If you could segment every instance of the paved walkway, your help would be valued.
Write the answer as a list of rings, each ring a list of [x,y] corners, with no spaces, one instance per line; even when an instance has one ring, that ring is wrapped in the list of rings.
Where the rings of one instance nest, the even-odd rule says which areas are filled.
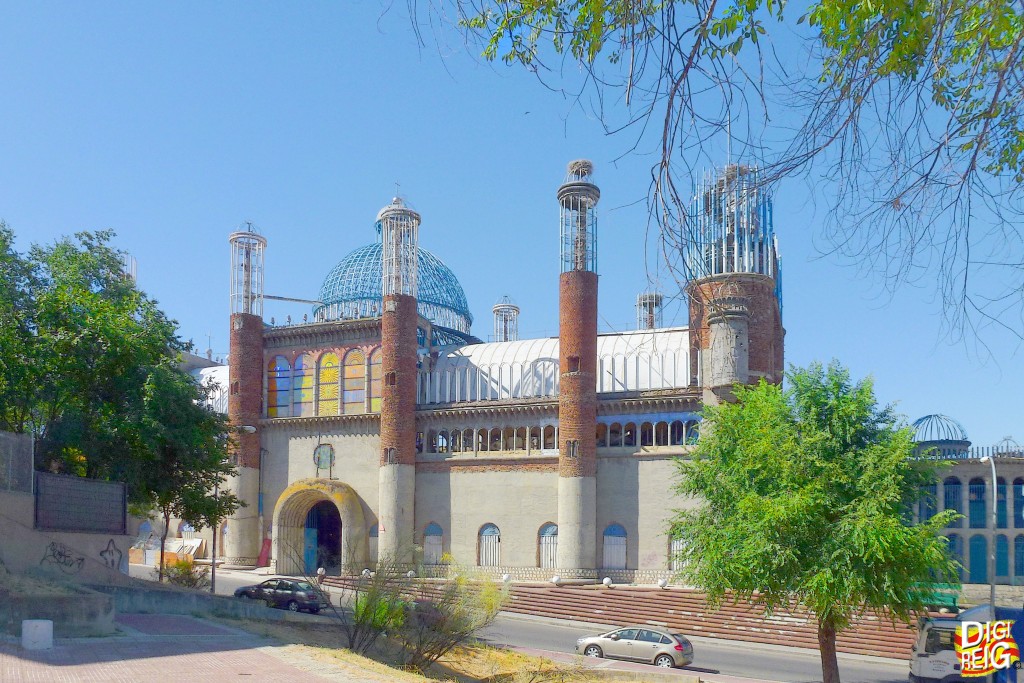
[[[24,651],[17,639],[0,639],[0,681],[50,683],[55,681],[81,683],[133,682],[146,683],[220,681],[242,677],[247,681],[284,681],[303,683],[330,681],[344,683],[369,681],[387,683],[388,678],[369,672],[344,670],[334,663],[317,660],[298,646],[281,646],[247,632],[186,616],[133,614],[116,617],[122,636],[57,639],[52,650]]]

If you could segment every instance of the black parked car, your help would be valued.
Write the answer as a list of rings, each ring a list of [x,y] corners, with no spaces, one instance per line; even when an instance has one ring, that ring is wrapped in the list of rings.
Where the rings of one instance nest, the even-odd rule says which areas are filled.
[[[235,597],[265,601],[270,607],[284,607],[292,611],[306,610],[313,614],[330,606],[329,600],[319,589],[308,581],[284,579],[270,579],[256,585],[240,587],[234,593]]]

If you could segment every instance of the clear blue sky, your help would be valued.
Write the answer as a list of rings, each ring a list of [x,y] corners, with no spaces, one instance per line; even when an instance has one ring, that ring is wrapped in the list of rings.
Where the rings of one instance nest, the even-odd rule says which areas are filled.
[[[599,122],[521,70],[482,63],[452,35],[449,49],[418,48],[402,3],[314,3],[290,10],[267,3],[7,3],[0,4],[0,215],[16,232],[20,249],[82,229],[113,228],[118,245],[138,258],[139,285],[160,303],[202,350],[209,332],[215,353],[227,352],[228,234],[248,219],[267,235],[267,292],[316,299],[323,277],[348,251],[374,240],[374,214],[395,194],[395,185],[422,214],[421,245],[438,254],[460,278],[475,316],[474,333],[487,339],[493,302],[506,293],[522,306],[521,337],[557,334],[557,189],[570,158],[594,159],[602,194],[599,229],[600,317],[603,329],[630,329],[634,322],[633,300],[655,268],[655,244],[648,232],[644,204],[653,157],[625,154],[633,139],[606,136]],[[1024,443],[1022,352],[1016,340],[991,333],[986,350],[941,339],[941,313],[927,289],[903,289],[893,298],[877,296],[878,286],[828,258],[818,259],[811,242],[824,201],[801,181],[779,187],[774,211],[783,259],[787,363],[838,358],[857,376],[874,375],[878,397],[912,419],[934,411],[956,416],[979,446],[1012,435]],[[301,317],[307,308],[274,304],[266,315]],[[665,322],[685,325],[685,312],[672,303]],[[662,288],[671,295],[674,286],[662,267]]]

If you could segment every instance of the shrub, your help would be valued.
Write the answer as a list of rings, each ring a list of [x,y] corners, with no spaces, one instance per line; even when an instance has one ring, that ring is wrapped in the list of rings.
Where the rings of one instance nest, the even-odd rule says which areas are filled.
[[[209,577],[209,570],[205,567],[197,566],[191,559],[183,558],[167,563],[164,572],[166,580],[171,584],[187,588],[202,589],[209,588],[211,584]]]

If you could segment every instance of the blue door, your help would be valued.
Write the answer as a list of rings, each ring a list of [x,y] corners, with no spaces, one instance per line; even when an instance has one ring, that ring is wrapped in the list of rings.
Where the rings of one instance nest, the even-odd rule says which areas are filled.
[[[304,544],[303,553],[305,574],[310,576],[315,574],[317,568],[318,528],[307,528],[304,529]]]

